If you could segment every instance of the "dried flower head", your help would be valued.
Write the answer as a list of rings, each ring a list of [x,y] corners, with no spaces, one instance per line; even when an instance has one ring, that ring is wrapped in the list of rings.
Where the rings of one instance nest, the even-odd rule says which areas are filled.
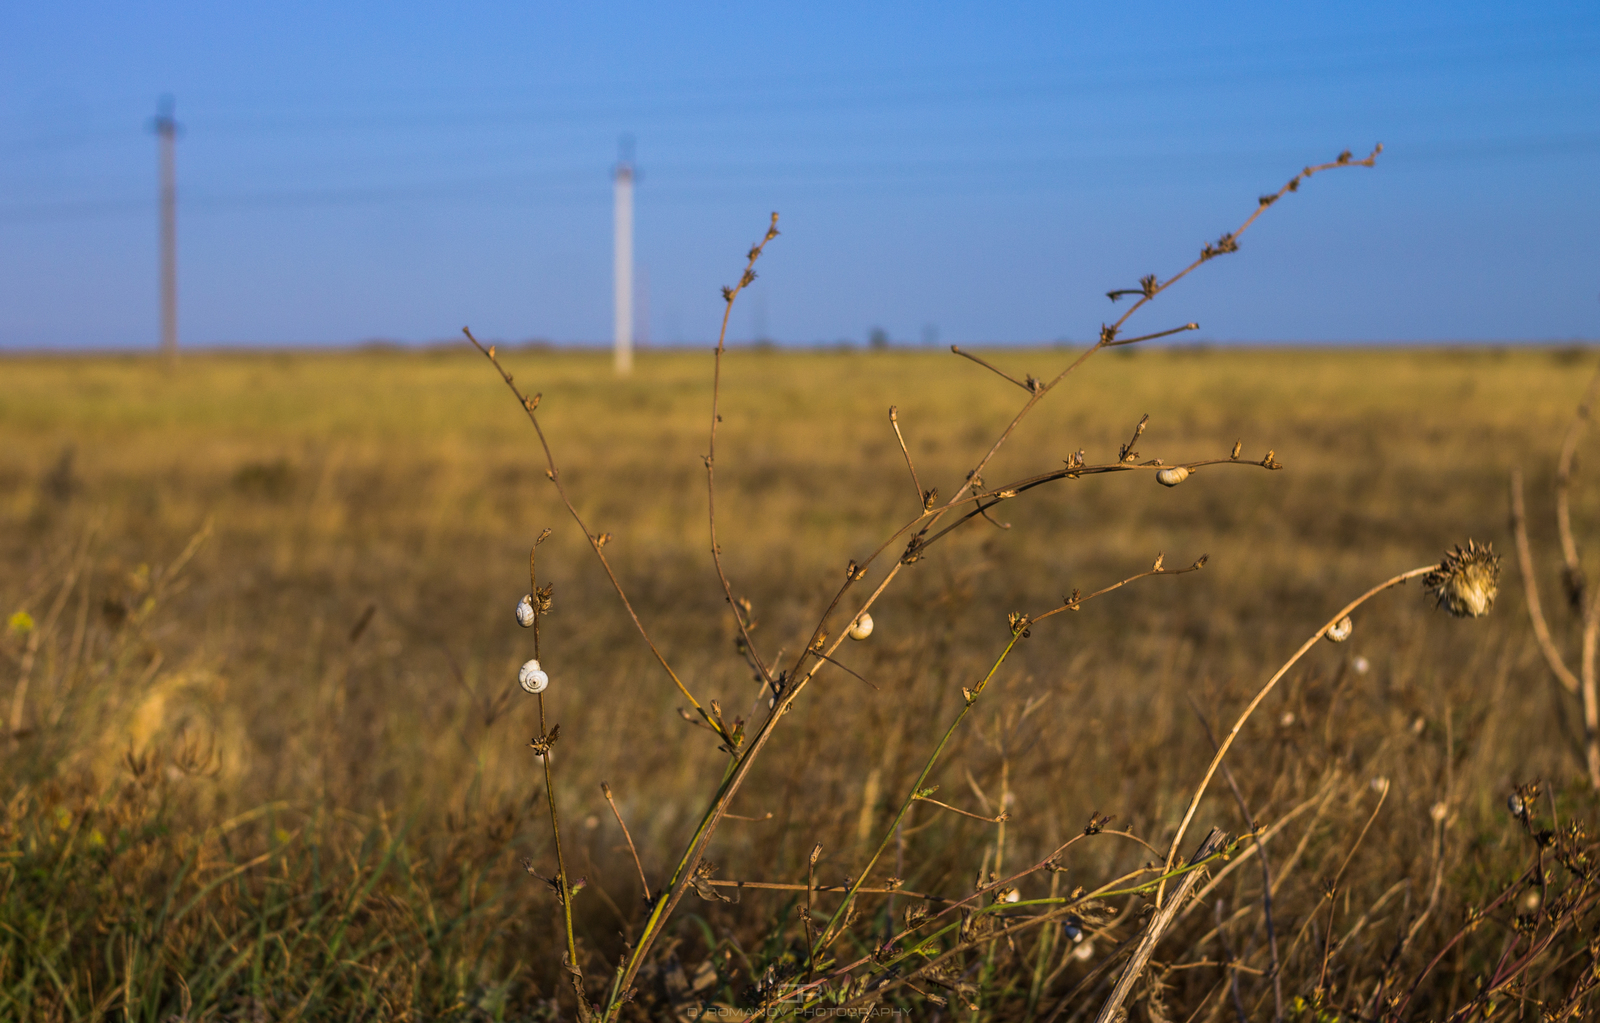
[[[1465,549],[1458,546],[1446,555],[1442,562],[1424,577],[1423,583],[1437,599],[1438,605],[1457,617],[1483,617],[1492,609],[1498,588],[1499,557],[1493,553],[1492,544],[1479,545],[1471,539]]]

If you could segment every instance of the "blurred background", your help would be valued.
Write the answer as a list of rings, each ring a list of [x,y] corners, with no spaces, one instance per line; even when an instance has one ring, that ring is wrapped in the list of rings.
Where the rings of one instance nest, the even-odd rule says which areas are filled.
[[[702,343],[717,329],[716,290],[775,209],[787,236],[730,328],[733,339],[804,343],[1040,341],[1092,338],[1105,311],[1102,292],[1199,250],[1302,165],[1387,145],[1378,170],[1317,180],[1318,201],[1290,203],[1248,240],[1252,265],[1222,265],[1180,311],[1214,339],[1334,341],[1568,339],[1595,335],[1600,197],[1600,13],[1592,4],[1364,3],[1324,5],[1155,4],[1116,14],[1092,5],[738,4],[290,4],[224,9],[197,3],[19,5],[0,21],[0,347],[143,348],[158,340],[157,139],[150,125],[163,95],[175,100],[180,330],[184,345],[417,342],[449,337],[469,321],[487,338],[595,343],[611,339],[611,171],[628,136],[637,162],[634,333],[642,344]]]

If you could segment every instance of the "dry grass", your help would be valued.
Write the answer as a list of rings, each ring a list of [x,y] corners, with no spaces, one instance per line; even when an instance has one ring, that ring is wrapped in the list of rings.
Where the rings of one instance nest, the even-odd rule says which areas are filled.
[[[476,353],[190,355],[175,376],[144,358],[8,358],[0,414],[0,612],[30,611],[40,639],[18,738],[7,750],[0,1017],[74,1019],[127,1008],[130,1017],[536,1017],[558,993],[559,909],[519,860],[554,873],[529,707],[513,678],[532,648],[511,617],[534,535],[555,528],[539,559],[557,600],[543,636],[568,863],[590,883],[574,904],[591,974],[604,979],[643,912],[637,877],[598,784],[609,781],[649,873],[660,885],[727,763],[710,734],[692,727],[546,481],[531,431]],[[1283,658],[1348,598],[1472,535],[1507,550],[1505,480],[1513,464],[1527,472],[1534,542],[1548,550],[1554,452],[1591,369],[1587,356],[1545,351],[1175,350],[1104,354],[1033,415],[987,475],[996,480],[1056,469],[1077,448],[1107,460],[1148,412],[1142,455],[1176,460],[1275,451],[1284,473],[1209,468],[1170,492],[1142,474],[1064,482],[996,511],[1012,530],[977,523],[918,563],[874,611],[878,631],[838,655],[877,690],[833,668],[821,674],[735,806],[715,844],[719,878],[805,883],[807,853],[821,842],[818,881],[837,885],[869,854],[941,730],[1008,640],[1007,611],[1036,611],[1147,567],[1158,551],[1183,565],[1208,552],[1204,573],[1134,586],[1041,627],[1010,659],[936,770],[937,799],[986,815],[1009,793],[1005,864],[1040,858],[1099,812],[1164,847],[1212,751],[1194,708],[1221,729]],[[1574,702],[1546,674],[1510,574],[1494,617],[1466,624],[1433,613],[1413,586],[1361,612],[1352,641],[1312,651],[1250,725],[1230,762],[1252,814],[1268,825],[1313,796],[1327,796],[1266,847],[1285,878],[1276,911],[1287,996],[1314,996],[1330,912],[1321,895],[1379,801],[1372,778],[1391,786],[1339,886],[1331,1003],[1351,1011],[1431,892],[1438,833],[1429,808],[1444,803],[1442,900],[1406,955],[1408,979],[1458,930],[1463,912],[1523,869],[1530,845],[1503,807],[1515,783],[1543,777],[1567,819],[1594,820]],[[894,404],[924,485],[951,492],[1018,405],[1011,385],[947,353],[733,353],[723,369],[718,525],[729,577],[754,606],[764,651],[797,653],[846,565],[916,511],[886,410]],[[601,355],[510,351],[502,361],[534,390],[569,491],[592,527],[615,535],[606,550],[652,634],[696,692],[750,718],[758,697],[707,554],[703,465],[710,355],[645,353],[632,380],[614,382]],[[782,951],[794,893],[745,891],[738,905],[686,901],[671,926],[667,965],[641,981],[640,1012],[662,1015],[708,961],[698,996],[733,1002]],[[962,896],[995,853],[996,826],[919,804],[893,870],[912,890]],[[1260,876],[1236,869],[1156,956],[1159,968],[1238,957],[1259,968],[1263,938],[1251,919],[1203,944],[1212,922],[1252,906]],[[979,972],[984,1015],[1045,1017],[1098,960],[1073,960],[1036,991],[1032,939],[1014,955],[1002,941]],[[1452,950],[1408,1011],[1438,1018],[1469,1001],[1500,951],[1499,936]],[[1236,1013],[1214,965],[1158,972],[1171,1018]],[[1093,886],[1151,857],[1134,843],[1102,835],[1073,847],[1062,883]],[[1227,787],[1217,785],[1196,823],[1245,831]],[[1010,372],[1054,373],[1071,352],[996,353]],[[1272,1017],[1270,983],[1242,971],[1240,1003],[1251,1018]],[[1096,940],[1099,956],[1132,932],[1136,898],[1116,902],[1129,921]],[[1600,496],[1580,485],[1573,514],[1585,533]],[[167,567],[207,521],[211,533],[180,573]],[[25,657],[25,635],[6,635],[7,673]]]

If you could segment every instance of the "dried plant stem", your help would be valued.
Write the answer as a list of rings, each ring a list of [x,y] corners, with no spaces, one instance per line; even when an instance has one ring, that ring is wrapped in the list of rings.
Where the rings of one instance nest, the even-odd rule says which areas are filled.
[[[918,507],[925,507],[928,497],[927,493],[922,489],[912,460],[902,434],[898,421],[897,406],[891,406],[889,410],[889,418],[910,473],[917,496]]]
[[[1272,879],[1269,859],[1263,851],[1259,858],[1263,878],[1262,907],[1271,960],[1270,971],[1273,981],[1275,1023],[1283,1018],[1283,1004],[1278,943],[1272,909]],[[1221,768],[1246,826],[1252,834],[1258,831],[1255,820],[1231,771],[1224,761]],[[1213,730],[1198,706],[1190,696],[1190,706],[1206,732],[1208,740],[1216,750],[1218,746]],[[1255,848],[1260,849],[1265,845],[1265,836],[1258,838]],[[1237,1001],[1237,978],[1235,973],[1233,986],[1235,1000]],[[1241,1010],[1241,1019],[1245,1018]]]
[[[636,848],[635,844],[614,800],[612,792],[607,783],[602,782],[601,786],[603,795],[611,809],[623,833],[640,878],[643,897],[648,902],[651,898],[651,890]]]
[[[1600,792],[1600,702],[1597,698],[1596,663],[1597,640],[1600,636],[1600,600],[1590,600],[1584,616],[1581,655],[1581,681],[1586,747],[1586,764],[1592,789]]]
[[[1113,324],[1103,327],[1100,340],[1049,382],[1032,387],[1029,399],[981,459],[960,492],[952,496],[951,503],[962,497],[1014,431],[1018,424],[1044,396],[1099,349],[1113,345],[1121,329],[1135,313],[1172,285],[1212,258],[1237,249],[1237,240],[1255,221],[1266,208],[1289,192],[1297,190],[1301,182],[1324,170],[1353,166],[1373,167],[1382,147],[1380,143],[1364,160],[1352,161],[1347,152],[1334,161],[1305,168],[1269,198],[1264,198],[1239,228],[1223,236],[1224,243],[1219,246],[1207,245],[1199,258],[1166,280],[1158,283],[1152,276],[1140,291],[1141,297]]]
[[[548,754],[541,757],[557,861],[558,874],[568,955],[573,970],[581,970],[577,957],[571,910],[572,888],[565,865],[559,828],[559,821],[551,773],[550,758]],[[545,718],[544,695],[540,693],[538,697],[541,738],[547,734]],[[580,1003],[585,996],[580,973],[572,978]]]
[[[547,476],[555,486],[563,504],[590,544],[635,626],[657,660],[681,693],[708,724],[712,724],[711,717],[672,668],[643,625],[603,552],[603,545],[598,535],[591,533],[569,498],[561,482],[559,470],[535,412],[541,396],[537,394],[530,397],[517,387],[511,374],[499,363],[493,347],[484,347],[466,327],[462,333],[492,364],[522,406],[539,439],[547,464]],[[712,725],[721,735],[720,727]]]
[[[928,803],[969,818],[983,822],[1003,825],[1005,819],[1004,815],[996,816],[989,816],[973,813],[945,803],[927,796],[915,796],[915,800]]]
[[[1329,915],[1326,931],[1325,946],[1321,962],[1316,990],[1321,993],[1326,990],[1327,967],[1332,954],[1332,941],[1339,883],[1385,803],[1391,785],[1385,780],[1381,788],[1378,801],[1343,861],[1328,889]],[[1295,950],[1291,946],[1290,955]],[[1314,918],[1314,913],[1307,922]]]
[[[981,491],[981,474],[1022,421],[1045,396],[1098,351],[1114,344],[1121,329],[1136,312],[1175,283],[1212,258],[1236,250],[1238,238],[1249,228],[1265,209],[1317,173],[1340,167],[1372,167],[1383,148],[1380,144],[1363,160],[1352,160],[1348,151],[1333,161],[1305,168],[1275,193],[1262,198],[1257,207],[1238,229],[1223,236],[1225,243],[1220,248],[1207,244],[1199,258],[1165,281],[1158,283],[1154,277],[1147,278],[1139,292],[1142,296],[1114,323],[1102,328],[1101,338],[1047,383],[1038,381],[1026,388],[1031,392],[1027,400],[980,459],[961,487],[944,505],[906,525],[860,566],[865,570],[893,540],[910,528],[928,519],[923,532],[933,528],[948,511],[967,500],[969,493]],[[825,626],[828,615],[839,601],[838,596],[819,622],[808,647],[815,645]],[[1072,476],[1068,471],[1037,478],[1039,482]],[[904,558],[890,571],[891,578],[905,562]],[[1001,489],[1025,489],[1029,484],[1025,483]],[[1112,468],[1134,468],[1130,466],[1105,467],[1099,471],[1108,471]],[[866,610],[872,604],[870,599],[856,614]],[[798,673],[800,664],[798,660],[790,675]],[[1000,373],[1016,383],[1009,375]]]
[[[1587,605],[1586,585],[1578,549],[1571,526],[1570,505],[1570,489],[1577,444],[1591,416],[1591,407],[1600,388],[1600,371],[1597,371],[1585,391],[1572,422],[1566,432],[1558,461],[1555,486],[1557,522],[1568,589],[1576,606],[1583,608]]]
[[[1118,1010],[1147,964],[1157,943],[1183,902],[1184,898],[1199,879],[1200,871],[1192,870],[1180,880],[1172,898],[1157,909],[1134,951],[1132,958],[1096,1018],[1096,1023],[1109,1023],[1118,1018]],[[1219,829],[1213,828],[1190,859],[1190,867],[1197,866],[1214,854],[1223,843],[1225,837]]]
[[[577,954],[572,917],[573,888],[565,864],[559,825],[559,818],[554,790],[549,745],[553,740],[546,723],[545,693],[537,693],[539,724],[539,738],[535,741],[544,743],[544,751],[540,756],[546,788],[547,801],[557,862],[557,882],[563,914],[564,931],[567,945],[568,971],[576,995],[579,1018],[587,1016],[587,998]],[[536,661],[540,657],[539,643],[540,633],[539,590],[536,571],[536,546],[550,535],[547,529],[530,549],[529,567],[531,592],[534,597],[533,635]]]
[[[1176,860],[1177,851],[1207,789],[1226,754],[1249,718],[1287,672],[1334,626],[1368,600],[1386,590],[1434,570],[1437,565],[1427,565],[1399,574],[1374,587],[1345,606],[1311,636],[1268,680],[1246,707],[1217,750],[1191,800],[1169,848],[1167,859],[1169,866]]]
[[[725,887],[739,889],[788,891],[822,893],[844,893],[850,891],[850,887],[845,885],[819,885],[814,882],[814,873],[810,884],[784,883],[713,879],[705,882],[714,887]],[[895,887],[865,887],[857,890],[863,894],[889,894],[935,902],[948,901],[939,896]]]
[[[1033,393],[1036,389],[1035,383],[1025,383],[1019,380],[978,356],[955,345],[950,345],[950,351],[990,370],[1009,382],[1028,392]],[[1030,376],[1030,381],[1034,380]]]
[[[1511,522],[1528,611],[1534,633],[1542,654],[1556,679],[1568,692],[1577,695],[1580,687],[1579,680],[1566,665],[1552,638],[1542,607],[1526,526],[1526,517],[1523,492],[1523,480],[1520,468],[1514,468],[1511,477]]]
[[[715,455],[717,428],[720,421],[720,376],[728,325],[734,303],[738,295],[756,279],[754,267],[769,242],[778,236],[778,214],[774,212],[764,238],[748,251],[746,267],[737,284],[723,289],[725,307],[714,357],[713,384],[708,450],[704,460],[707,476],[708,514],[711,552],[714,566],[727,601],[735,616],[748,654],[758,670],[763,682],[770,687],[774,685],[773,675],[761,658],[751,639],[749,625],[733,595],[731,586],[721,561],[721,552],[717,537],[715,475]],[[737,746],[729,735],[723,735],[732,751]]]

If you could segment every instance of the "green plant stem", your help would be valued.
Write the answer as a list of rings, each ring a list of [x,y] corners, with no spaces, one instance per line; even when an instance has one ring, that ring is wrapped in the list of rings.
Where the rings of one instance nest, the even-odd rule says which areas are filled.
[[[1012,912],[1033,907],[1055,907],[1051,912],[1041,914],[1005,930],[1003,934],[1013,934],[1026,927],[1047,923],[1060,918],[1074,907],[1090,901],[1147,893],[1171,881],[1233,855],[1241,844],[1253,836],[1243,836],[1200,861],[1184,865],[1132,886],[1116,888],[1125,878],[1120,878],[1099,889],[1077,896],[1064,896],[1022,901],[1015,903],[996,903],[975,909],[973,918],[1005,911]],[[913,945],[878,965],[877,972],[883,973],[919,955],[933,943],[961,928],[962,921],[954,921],[927,935]],[[953,953],[978,943],[972,942],[947,950],[926,965],[933,966]],[[820,1002],[810,1001],[800,1008],[814,1008]],[[983,941],[992,941],[1003,935],[985,935]]]
[[[848,910],[872,869],[887,848],[908,811],[917,800],[917,795],[952,736],[963,722],[987,684],[994,676],[1022,636],[1024,629],[1017,629],[985,677],[973,691],[932,752],[894,819],[876,850],[851,884],[844,898],[825,926],[814,947],[809,950],[806,965],[808,969],[812,966],[818,953],[836,937],[834,930]]]

